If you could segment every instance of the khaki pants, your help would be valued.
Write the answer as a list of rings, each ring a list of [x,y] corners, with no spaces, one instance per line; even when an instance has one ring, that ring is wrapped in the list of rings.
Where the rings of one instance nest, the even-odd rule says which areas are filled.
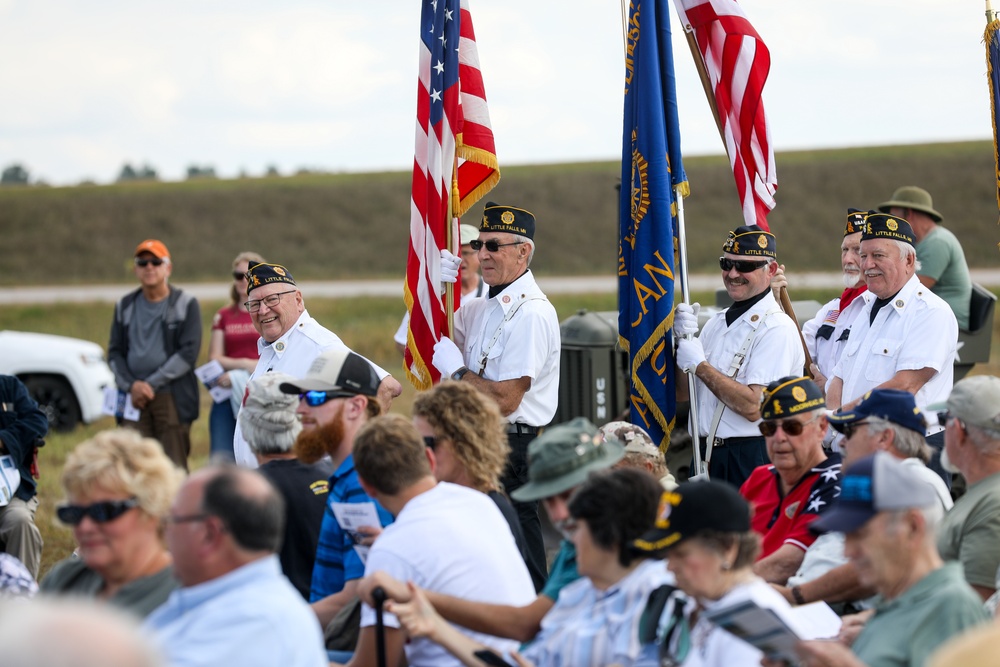
[[[0,508],[0,550],[17,557],[27,568],[34,578],[38,579],[43,541],[34,519],[39,502],[36,496],[27,501],[16,498],[12,498],[7,506]]]
[[[172,393],[161,392],[156,394],[142,411],[138,422],[124,421],[122,425],[136,429],[142,436],[157,439],[170,459],[179,467],[186,471],[188,470],[187,460],[190,453],[190,423],[179,422]]]

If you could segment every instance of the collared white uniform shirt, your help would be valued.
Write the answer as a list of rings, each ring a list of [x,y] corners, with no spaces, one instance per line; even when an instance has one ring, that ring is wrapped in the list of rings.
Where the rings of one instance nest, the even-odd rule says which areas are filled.
[[[835,375],[843,380],[842,404],[847,404],[889,380],[899,371],[931,367],[938,372],[915,394],[916,405],[923,406],[947,400],[953,385],[953,365],[956,357],[958,333],[957,321],[948,304],[921,284],[914,274],[888,304],[882,307],[870,325],[870,315],[876,296],[870,292],[863,293],[864,305],[854,322],[842,356],[835,369]],[[942,427],[932,426],[927,435],[940,431]]]
[[[782,312],[772,293],[767,294],[727,328],[724,311],[716,314],[705,324],[699,337],[702,343],[709,363],[727,376],[734,357],[743,345],[750,331],[762,326],[764,330],[758,331],[735,378],[740,384],[766,386],[771,382],[787,376],[801,377],[804,368],[805,358],[797,328],[791,319]],[[731,409],[725,408],[715,437],[720,438],[761,436],[758,427],[759,420],[751,422]],[[696,385],[699,431],[701,436],[707,437],[719,399],[699,380]]]
[[[531,378],[531,386],[514,412],[506,417],[509,422],[539,427],[547,425],[553,419],[558,404],[561,340],[560,327],[555,309],[538,287],[529,270],[495,297],[468,300],[455,313],[455,342],[461,351],[468,368],[488,380],[503,381],[527,376]],[[491,344],[497,330],[502,324],[503,328],[495,343]],[[513,309],[517,309],[508,321],[503,321]],[[481,363],[486,352],[485,367]]]

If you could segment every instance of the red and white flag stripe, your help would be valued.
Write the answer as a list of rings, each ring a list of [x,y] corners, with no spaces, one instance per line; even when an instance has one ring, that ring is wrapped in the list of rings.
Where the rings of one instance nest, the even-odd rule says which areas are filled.
[[[693,35],[710,80],[723,135],[747,225],[755,224],[768,230],[766,216],[775,206],[774,195],[777,188],[776,168],[769,130],[761,95],[770,68],[770,56],[767,48],[735,0],[674,0],[682,24],[687,32]]]

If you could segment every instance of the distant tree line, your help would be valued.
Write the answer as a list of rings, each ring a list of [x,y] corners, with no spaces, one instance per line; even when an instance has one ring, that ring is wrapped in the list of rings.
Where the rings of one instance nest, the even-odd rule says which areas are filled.
[[[152,181],[158,180],[158,175],[156,170],[148,164],[140,166],[134,167],[129,163],[125,162],[117,178],[117,182]]]
[[[120,183],[160,181],[157,169],[148,163],[134,165],[125,161],[113,182]],[[30,185],[43,186],[48,184],[38,179],[32,182],[29,170],[21,163],[11,163],[0,172],[0,186],[23,186]],[[213,165],[190,164],[186,169],[186,180],[219,178]],[[320,169],[303,167],[289,174],[302,175],[319,175],[331,173]],[[268,164],[261,176],[268,178],[283,177],[276,164]],[[92,179],[85,179],[80,181],[79,185],[97,185]],[[242,169],[239,174],[239,178],[248,178],[252,176]]]
[[[28,185],[30,181],[30,175],[27,169],[22,164],[16,163],[10,165],[3,169],[2,174],[0,174],[0,185]]]

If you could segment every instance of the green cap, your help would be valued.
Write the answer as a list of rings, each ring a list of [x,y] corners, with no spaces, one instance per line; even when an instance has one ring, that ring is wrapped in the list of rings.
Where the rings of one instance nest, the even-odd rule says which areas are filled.
[[[606,438],[596,426],[582,416],[567,422],[547,429],[530,443],[528,450],[528,466],[529,482],[509,494],[516,501],[527,502],[555,496],[581,484],[592,471],[608,468],[624,458],[624,448],[616,439]]]

